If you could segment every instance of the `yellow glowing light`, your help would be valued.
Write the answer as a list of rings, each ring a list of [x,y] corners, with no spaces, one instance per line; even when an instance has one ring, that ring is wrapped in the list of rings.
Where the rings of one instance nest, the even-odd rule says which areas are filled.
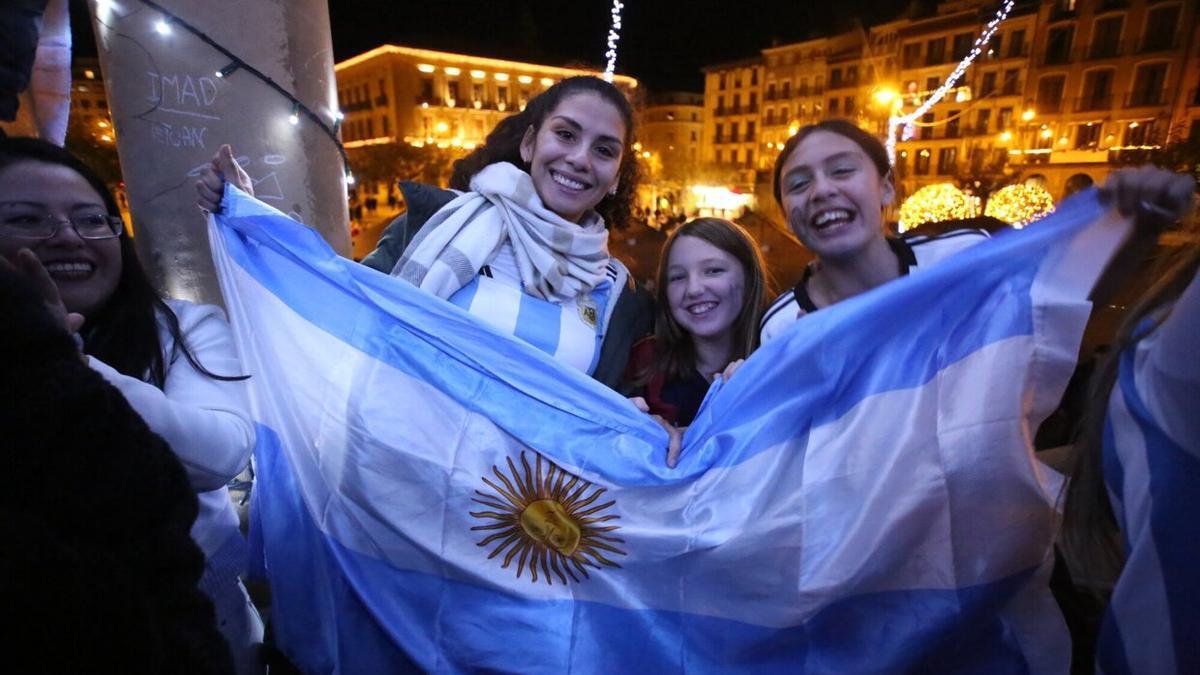
[[[1130,122],[1128,126],[1130,129],[1134,129],[1138,127],[1139,123],[1135,121],[1131,122]]]
[[[435,145],[440,149],[445,149],[449,147],[450,145],[448,141],[440,141]]]
[[[108,134],[104,134],[100,136],[100,140],[104,142],[112,142],[113,138]]]
[[[1063,136],[1058,139],[1058,143],[1061,145],[1067,145],[1069,141],[1067,137]]]
[[[899,95],[896,90],[888,87],[884,87],[874,91],[874,100],[879,104],[884,106],[889,105],[895,101]]]
[[[1053,136],[1053,132],[1049,129],[1043,129],[1040,133],[1041,138],[1045,139],[1049,139]]]
[[[107,128],[109,127],[109,123],[103,120],[101,120],[97,122],[97,126],[100,128]]]
[[[541,78],[540,82],[543,86],[547,87],[551,86],[555,83],[552,78],[544,77],[546,78]]]
[[[798,122],[793,122],[789,124],[788,131],[789,136],[793,136],[798,132],[800,127]]]
[[[940,183],[926,186],[917,191],[903,203],[899,215],[899,230],[903,232],[926,223],[973,217],[978,216],[979,206],[978,198],[966,195],[950,183]]]
[[[642,157],[647,159],[651,157],[652,153],[649,151],[643,151],[642,153]]]
[[[635,142],[632,146],[633,150],[637,152],[641,151],[643,147],[641,143],[642,142]]]
[[[443,121],[439,121],[435,126],[435,131],[438,133],[445,133],[448,131],[449,127],[447,123]]]
[[[445,67],[444,70],[445,74],[452,76],[457,76],[461,75],[461,69],[456,67]]]
[[[1006,130],[999,135],[999,141],[1006,143],[1011,141],[1013,136],[1011,131]]]
[[[88,79],[95,79],[95,72],[91,69],[85,69],[84,72],[84,76]]]
[[[1048,214],[1055,210],[1053,199],[1044,188],[1023,184],[1008,185],[993,193],[989,198],[985,211],[985,215],[997,218],[1019,228]]]
[[[1028,122],[1034,119],[1036,115],[1035,111],[1032,109],[1027,109],[1021,113],[1021,120]]]
[[[428,102],[422,102],[421,104],[421,108],[423,109],[427,109],[429,106]]]
[[[486,72],[482,70],[471,70],[470,73],[471,77],[477,79],[482,79],[486,78]]]
[[[505,73],[496,73],[494,76],[495,80],[499,81],[503,81],[505,82],[509,80],[509,75]]]
[[[525,75],[521,75],[517,78],[519,83],[528,84],[532,83],[533,79],[531,76]]]
[[[418,64],[417,67],[420,72],[425,73],[434,73],[436,70],[435,66],[428,64]]]

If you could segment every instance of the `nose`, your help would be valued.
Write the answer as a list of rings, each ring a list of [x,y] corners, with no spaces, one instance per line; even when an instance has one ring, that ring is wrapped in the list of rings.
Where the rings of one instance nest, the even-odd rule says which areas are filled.
[[[566,159],[571,166],[578,169],[585,169],[589,167],[589,148],[584,143],[576,143],[567,154]]]
[[[87,242],[80,236],[71,223],[67,219],[58,221],[57,232],[47,241],[48,245],[70,247],[83,247]]]
[[[835,191],[834,181],[823,171],[816,171],[812,178],[812,185],[811,194],[813,199],[816,199],[828,196]]]
[[[688,274],[686,281],[685,294],[689,297],[697,296],[703,293],[704,289],[703,279],[700,275],[692,274]]]

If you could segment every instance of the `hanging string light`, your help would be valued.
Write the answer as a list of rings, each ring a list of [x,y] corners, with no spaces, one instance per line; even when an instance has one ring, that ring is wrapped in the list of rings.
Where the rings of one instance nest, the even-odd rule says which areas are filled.
[[[335,145],[343,161],[345,181],[349,184],[353,184],[353,176],[350,172],[348,156],[337,134],[336,126],[340,126],[341,116],[340,110],[333,115],[335,126],[331,127],[325,120],[301,101],[297,97],[267,75],[239,57],[205,33],[153,0],[139,0],[162,15],[154,24],[154,30],[165,37],[171,34],[172,28],[177,26],[211,47],[229,60],[229,64],[214,73],[217,78],[225,79],[238,70],[242,70],[264,83],[287,101],[290,108],[289,123],[295,126],[299,124],[302,116],[312,121]],[[96,12],[109,11],[112,4],[110,0],[95,0]]]
[[[614,75],[617,56],[617,47],[620,37],[620,32],[622,28],[621,12],[624,6],[620,0],[614,0],[611,10],[611,26],[607,38],[607,49],[605,53],[606,67],[602,77],[607,81],[612,82]]]
[[[899,116],[890,116],[886,144],[889,160],[894,166],[897,130],[900,126],[913,123],[926,113],[946,95],[991,40],[999,25],[1005,20],[1015,4],[1015,0],[1005,0],[1004,4],[988,24],[967,55],[963,58],[945,81],[915,110],[911,113]]]

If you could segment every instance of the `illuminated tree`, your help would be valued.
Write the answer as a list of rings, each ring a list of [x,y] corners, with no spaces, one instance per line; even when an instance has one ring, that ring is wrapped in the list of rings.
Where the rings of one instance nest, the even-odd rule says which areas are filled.
[[[1019,228],[1048,214],[1055,210],[1053,199],[1044,188],[1023,183],[1006,186],[990,195],[985,210],[985,215],[994,217],[1008,223],[1014,227]]]
[[[900,209],[898,226],[901,233],[925,223],[975,217],[979,212],[979,199],[965,194],[949,183],[941,183],[926,186],[918,190],[904,202]]]

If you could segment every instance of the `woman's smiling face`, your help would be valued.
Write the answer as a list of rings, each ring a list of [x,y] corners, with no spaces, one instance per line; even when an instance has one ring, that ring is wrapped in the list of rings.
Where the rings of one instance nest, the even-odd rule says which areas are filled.
[[[120,279],[122,260],[119,238],[84,239],[67,223],[68,219],[100,214],[109,215],[103,199],[82,175],[67,166],[33,160],[16,162],[0,172],[0,223],[30,222],[34,219],[51,217],[58,221],[58,230],[50,239],[31,239],[5,234],[0,225],[0,254],[10,259],[22,248],[28,248],[36,255],[55,283],[67,310],[89,316],[99,311],[114,293]]]
[[[628,131],[618,108],[600,96],[590,92],[581,92],[566,97],[546,118],[537,130],[529,128],[521,144],[521,156],[529,165],[529,172],[537,193],[547,208],[567,220],[577,223],[602,200],[616,185]]]

